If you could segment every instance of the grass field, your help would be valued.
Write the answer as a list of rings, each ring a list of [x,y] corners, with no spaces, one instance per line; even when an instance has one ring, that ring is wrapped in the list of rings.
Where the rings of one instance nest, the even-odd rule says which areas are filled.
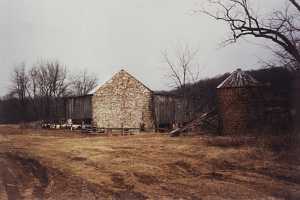
[[[226,137],[214,137],[206,135],[173,138],[166,135],[151,133],[128,136],[87,136],[82,134],[63,131],[29,130],[22,130],[12,126],[0,126],[0,199],[113,199],[267,199],[300,199],[300,158],[297,152],[288,153],[267,151],[256,145],[257,141],[252,138],[246,138],[250,142],[232,145],[231,139]]]

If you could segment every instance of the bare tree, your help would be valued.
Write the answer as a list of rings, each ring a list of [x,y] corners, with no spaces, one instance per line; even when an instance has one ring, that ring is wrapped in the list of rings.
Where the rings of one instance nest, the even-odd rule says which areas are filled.
[[[26,95],[29,83],[29,79],[26,73],[26,68],[24,63],[21,63],[20,65],[14,68],[12,75],[12,82],[11,93],[15,94],[19,100],[20,99],[22,102],[26,97]]]
[[[12,85],[11,89],[10,94],[14,96],[18,99],[20,108],[20,115],[23,116],[22,119],[25,120],[26,105],[27,103],[26,99],[27,97],[27,93],[29,86],[29,78],[26,73],[26,70],[25,63],[21,63],[20,65],[14,68],[12,75]]]
[[[31,104],[31,109],[34,114],[33,113],[33,118],[36,119],[40,119],[42,115],[41,104],[41,96],[39,92],[39,81],[38,77],[39,73],[39,68],[35,66],[34,66],[27,72],[28,74],[29,80],[28,97],[29,100]]]
[[[36,106],[38,106],[40,112],[41,118],[48,119],[53,118],[53,116],[58,115],[61,111],[60,104],[61,98],[67,95],[68,93],[67,75],[67,71],[66,66],[61,64],[57,61],[43,61],[34,66],[29,72],[31,79],[31,88],[30,93],[35,102]]]
[[[71,88],[70,88],[73,95],[80,96],[88,94],[91,90],[95,88],[97,85],[98,80],[96,76],[89,74],[88,74],[87,70],[85,70],[71,77],[71,82],[70,84]]]
[[[38,77],[39,69],[37,67],[33,67],[29,70],[28,75],[30,78],[30,86],[28,92],[28,94],[31,99],[35,99],[38,95],[38,86],[39,88],[38,81]]]
[[[185,45],[181,45],[177,48],[173,54],[171,54],[167,51],[162,52],[164,62],[166,63],[169,69],[169,73],[168,75],[171,80],[171,84],[179,89],[185,89],[187,84],[195,82],[199,79],[199,67],[197,63],[195,61],[198,51],[197,49],[193,49],[186,44]]]
[[[15,119],[26,120],[33,120],[44,119],[49,120],[61,117],[63,117],[64,112],[63,103],[63,97],[67,96],[69,91],[69,84],[67,81],[67,71],[66,66],[62,65],[57,61],[42,61],[35,65],[27,71],[24,63],[21,64],[14,69],[12,73],[11,86],[10,92],[8,97],[16,102],[19,117],[15,117]]]
[[[67,75],[67,70],[65,66],[61,64],[57,61],[49,61],[45,62],[41,62],[37,64],[29,70],[28,75],[30,78],[30,88],[29,95],[33,97],[41,96],[58,97],[63,97],[68,92]]]
[[[300,3],[296,0],[286,0],[288,3],[284,9],[274,11],[271,15],[264,18],[258,15],[258,13],[253,10],[248,0],[208,0],[209,4],[213,6],[214,12],[207,8],[200,11],[217,20],[220,20],[227,23],[232,33],[232,37],[225,41],[226,45],[236,41],[240,38],[247,36],[252,36],[265,39],[271,41],[279,47],[279,50],[273,50],[276,54],[281,56],[286,62],[286,63],[293,64],[295,68],[300,68],[300,50],[299,52],[300,30],[299,18],[300,16]]]
[[[199,66],[197,62],[196,63],[196,58],[198,51],[197,49],[192,49],[189,45],[185,44],[186,45],[180,45],[174,53],[170,54],[166,51],[162,52],[163,58],[169,69],[169,73],[168,75],[171,80],[171,86],[176,87],[177,91],[183,99],[184,105],[184,112],[183,114],[185,119],[189,119],[193,113],[191,109],[190,110],[193,100],[193,96],[189,95],[187,86],[198,81],[199,79]]]

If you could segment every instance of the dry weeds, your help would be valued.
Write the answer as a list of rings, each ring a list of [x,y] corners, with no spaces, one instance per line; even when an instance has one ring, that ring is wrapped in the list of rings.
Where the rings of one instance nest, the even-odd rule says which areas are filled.
[[[28,130],[20,130],[15,127],[0,127],[0,151],[2,158],[8,160],[16,168],[31,172],[31,176],[18,181],[24,186],[19,186],[20,195],[29,197],[41,195],[46,199],[300,199],[300,162],[297,156],[292,157],[294,162],[282,161],[279,154],[269,151],[262,152],[254,145],[247,145],[243,143],[239,145],[215,145],[219,143],[223,144],[226,138],[217,138],[213,139],[207,136],[198,136],[173,138],[166,135],[154,134],[143,134],[131,136],[90,136],[62,131]],[[28,189],[34,186],[34,180],[40,188],[36,194]],[[47,176],[40,171],[46,168]],[[47,177],[47,183],[43,181]]]

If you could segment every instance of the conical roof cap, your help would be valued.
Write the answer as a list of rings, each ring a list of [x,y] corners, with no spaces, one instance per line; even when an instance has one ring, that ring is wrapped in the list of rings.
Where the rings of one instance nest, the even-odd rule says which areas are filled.
[[[232,74],[219,85],[217,87],[218,89],[225,88],[231,88],[244,87],[248,87],[258,86],[262,85],[247,72],[240,69],[235,70],[237,71],[232,72]]]

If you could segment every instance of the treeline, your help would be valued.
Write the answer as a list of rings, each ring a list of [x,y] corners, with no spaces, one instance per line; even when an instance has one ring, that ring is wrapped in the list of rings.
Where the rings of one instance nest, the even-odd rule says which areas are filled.
[[[77,74],[73,73],[64,65],[56,61],[42,61],[30,67],[28,67],[23,63],[16,67],[12,72],[9,90],[8,94],[3,97],[0,101],[0,122],[5,123],[13,123],[30,121],[43,120],[51,121],[65,118],[64,117],[64,103],[63,98],[75,95],[85,95],[97,85],[97,77],[88,74],[86,70]]]
[[[185,92],[181,91],[184,90],[181,88],[171,91],[171,93],[179,96],[184,93],[185,93],[189,106],[189,111],[191,116],[194,116],[200,113],[207,112],[211,111],[217,107],[217,86],[228,77],[231,73],[224,73],[226,74],[216,76],[216,77],[204,79],[192,84],[188,84],[184,87]],[[277,99],[284,99],[289,100],[292,92],[293,72],[285,68],[275,67],[277,68],[268,68],[248,71],[252,76],[266,86],[266,95],[272,96],[268,98]]]

